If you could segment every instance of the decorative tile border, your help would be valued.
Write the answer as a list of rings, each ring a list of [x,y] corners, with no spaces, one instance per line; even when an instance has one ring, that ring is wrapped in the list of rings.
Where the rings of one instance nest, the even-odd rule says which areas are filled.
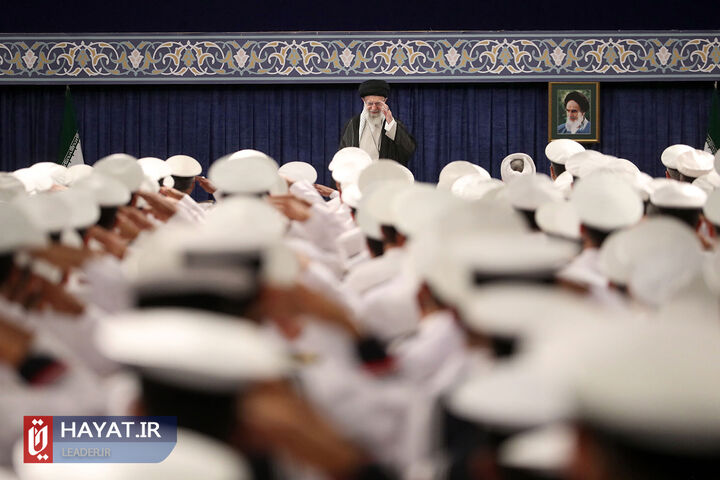
[[[360,33],[182,34],[96,34],[65,36],[40,35],[0,36],[0,83],[10,84],[29,83],[290,83],[355,82],[372,77],[383,77],[396,82],[465,82],[589,80],[603,81],[714,80],[720,77],[720,32],[672,32],[442,32]]]

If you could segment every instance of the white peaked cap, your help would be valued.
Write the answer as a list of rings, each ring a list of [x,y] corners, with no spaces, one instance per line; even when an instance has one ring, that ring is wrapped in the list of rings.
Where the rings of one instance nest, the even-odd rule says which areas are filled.
[[[160,186],[158,182],[149,176],[145,174],[143,181],[137,191],[147,192],[158,193],[160,188]],[[138,199],[141,200],[143,199]]]
[[[332,174],[333,179],[339,183],[357,183],[360,172],[371,164],[372,160],[368,153],[361,149],[356,147],[347,147],[340,150],[335,154],[328,167]]]
[[[26,192],[24,183],[13,174],[4,172],[0,172],[0,203],[9,202],[15,198],[21,196],[25,196]]]
[[[374,183],[381,181],[385,181],[398,180],[410,184],[414,182],[414,177],[411,171],[399,163],[392,160],[380,159],[362,170],[358,178],[358,186],[361,192],[365,194],[366,190]]]
[[[208,176],[211,181],[221,192],[229,194],[254,194],[268,192],[278,187],[279,181],[285,182],[278,174],[278,165],[273,159],[261,152],[250,154],[243,153],[242,155],[236,154],[222,157],[214,162],[210,167]]]
[[[57,163],[51,162],[39,162],[32,165],[30,168],[35,171],[40,172],[44,175],[48,176],[52,181],[55,184],[66,186],[71,182],[71,178],[68,172],[68,168]]]
[[[73,187],[89,190],[93,193],[96,201],[100,207],[117,207],[127,205],[130,201],[131,197],[131,193],[127,186],[120,181],[96,171],[95,170],[92,174],[81,179],[74,183]]]
[[[261,329],[250,321],[231,316],[197,310],[173,308],[156,308],[158,309],[128,311],[106,319],[98,328],[96,338],[100,351],[109,358],[119,363],[138,368],[152,378],[187,388],[232,393],[248,382],[282,377],[289,372],[290,365],[284,351],[264,334]]]
[[[547,234],[574,240],[580,239],[580,219],[574,205],[569,202],[564,201],[562,202],[549,202],[542,205],[535,210],[535,220],[540,229]]]
[[[362,198],[358,204],[355,219],[359,229],[367,237],[374,240],[382,241],[383,237],[380,224],[376,218],[374,218],[368,208],[364,208]]]
[[[522,282],[495,282],[487,285],[476,287],[471,294],[461,301],[459,310],[463,321],[471,330],[488,335],[510,338],[526,338],[544,334],[552,328],[556,328],[582,321],[595,306],[584,297],[559,287]]]
[[[562,193],[556,189],[553,182],[550,177],[544,174],[530,174],[517,177],[506,188],[507,195],[512,206],[521,210],[534,211],[541,205],[550,202],[559,202],[563,200]]]
[[[279,169],[277,173],[293,182],[304,180],[311,184],[315,183],[317,179],[317,171],[312,165],[306,162],[298,161],[294,161],[283,164]]]
[[[256,248],[267,246],[280,240],[288,229],[289,221],[286,217],[265,201],[254,197],[238,196],[225,199],[207,214],[205,224],[205,229],[219,234],[223,233],[236,236],[238,239],[231,244],[240,247],[245,244],[250,248]]]
[[[171,175],[183,177],[194,177],[201,174],[202,170],[202,165],[195,159],[187,155],[175,155],[170,157],[166,161],[171,169]]]
[[[100,209],[94,195],[91,191],[78,188],[72,188],[62,191],[49,193],[50,198],[69,208],[70,217],[68,223],[68,227],[82,229],[95,224],[100,219]]]
[[[521,433],[510,438],[501,445],[499,451],[499,462],[501,466],[524,471],[543,472],[549,477],[553,476],[560,477],[571,466],[577,442],[574,429],[566,424],[555,424]]]
[[[677,237],[677,244],[666,244],[655,252],[658,257],[652,258],[644,257],[636,264],[628,281],[628,288],[633,298],[637,299],[649,305],[658,306],[673,300],[676,295],[702,273],[704,256],[700,243],[687,237]]]
[[[720,335],[717,324],[708,325],[703,323],[659,324],[653,322],[636,326],[597,352],[592,359],[586,362],[584,372],[577,381],[575,389],[579,417],[607,432],[620,435],[624,442],[659,452],[671,452],[677,454],[700,454],[717,456],[720,452],[720,388],[716,385],[720,374]]]
[[[698,187],[686,182],[672,181],[652,192],[650,196],[650,200],[653,205],[666,208],[693,209],[699,209],[703,207],[707,199],[707,194]]]
[[[573,140],[567,139],[559,139],[549,142],[545,149],[545,156],[551,161],[558,164],[565,164],[566,159],[573,154],[584,151],[586,149],[581,144]]]
[[[359,187],[354,182],[349,184],[343,184],[342,189],[341,198],[344,203],[353,208],[357,208],[362,197]]]
[[[570,200],[576,210],[581,223],[589,227],[607,231],[634,225],[642,218],[644,211],[642,199],[638,191],[620,177],[612,174],[598,173],[582,180],[574,187]]]
[[[333,171],[338,167],[352,167],[360,171],[372,163],[372,160],[368,153],[357,147],[346,147],[336,152],[328,166],[329,171]]]
[[[137,160],[145,175],[157,182],[159,180],[172,175],[172,168],[167,162],[159,158],[153,157],[144,157]]]
[[[70,226],[71,212],[71,206],[66,203],[68,197],[59,197],[50,192],[46,192],[24,198],[20,198],[15,201],[18,206],[25,212],[28,217],[37,227],[46,233],[60,232],[64,229]]]
[[[661,157],[661,161],[666,168],[677,169],[677,160],[680,155],[688,151],[694,150],[694,148],[688,145],[680,144],[676,144],[668,147],[662,152]]]
[[[673,179],[662,177],[657,177],[659,178],[654,178],[649,182],[645,184],[643,188],[645,192],[643,196],[646,200],[649,200],[653,192],[660,188],[678,181]],[[648,196],[645,197],[645,193]]]
[[[696,186],[702,190],[708,195],[720,186],[720,174],[713,169],[710,173],[701,176],[695,179],[692,183],[692,185]]]
[[[459,160],[451,162],[444,166],[440,173],[437,185],[437,188],[444,189],[450,189],[455,181],[459,178],[466,175],[478,174],[488,179],[490,178],[490,174],[483,168],[473,163],[467,161]]]
[[[547,387],[548,380],[522,365],[506,362],[494,367],[490,372],[484,371],[467,377],[451,390],[447,396],[448,408],[457,416],[496,430],[511,434],[563,420],[570,416],[572,409],[571,398],[558,389]]]
[[[703,212],[705,216],[712,224],[720,226],[720,190],[715,190],[711,193],[710,193],[705,204],[703,208]]]
[[[491,232],[523,233],[529,231],[526,220],[506,202],[495,199],[489,200],[484,199],[467,202],[447,212],[437,220],[436,229],[438,233],[448,238],[459,235],[472,233]]]
[[[565,165],[567,171],[575,177],[578,178],[584,173],[590,173],[591,170],[607,164],[610,158],[616,158],[607,156],[595,150],[583,150],[583,151],[573,154],[565,159],[566,160]]]
[[[386,181],[382,181],[374,182],[367,191],[363,192],[361,201],[358,206],[358,211],[364,211],[363,214],[369,214],[369,216],[381,225],[386,225],[397,226],[397,222],[396,211],[393,207],[395,198],[405,190],[412,187],[413,184],[400,180]]]
[[[454,208],[459,207],[463,202],[446,190],[440,190],[431,184],[414,183],[395,196],[391,207],[394,211],[395,225],[398,230],[406,236],[415,237],[421,234],[441,216]]]
[[[0,224],[3,225],[3,233],[0,237],[0,253],[10,253],[20,248],[29,247],[40,247],[45,245],[47,240],[43,231],[35,225],[28,216],[27,213],[14,203],[0,203]]]
[[[467,266],[470,271],[482,272],[488,275],[521,275],[554,272],[563,267],[579,253],[579,247],[576,243],[550,237],[544,237],[529,233],[490,233],[484,232],[479,234],[468,234],[449,239],[447,248],[460,263]]]
[[[711,153],[696,149],[692,149],[679,155],[676,160],[677,166],[677,170],[682,174],[689,177],[696,178],[709,173],[714,170],[714,158]]]
[[[575,176],[579,178],[585,178],[591,175],[602,173],[607,173],[625,177],[627,182],[634,186],[638,183],[638,175],[640,172],[636,165],[628,160],[614,157],[609,155],[605,155],[595,161],[585,162],[581,164]],[[635,187],[640,191],[640,186]]]
[[[512,153],[504,158],[501,163],[501,177],[503,182],[509,183],[520,176],[536,174],[536,167],[532,157],[524,153]],[[511,167],[512,162],[516,160],[523,160],[523,169],[520,171],[513,170]]]
[[[169,456],[160,463],[63,463],[43,464],[24,463],[24,451],[22,438],[15,446],[13,454],[13,463],[20,480],[92,480],[96,479],[115,480],[159,479],[190,480],[201,478],[205,480],[250,480],[252,477],[246,461],[227,445],[215,439],[184,428],[177,428],[177,442]]]
[[[53,180],[46,172],[40,169],[22,168],[11,173],[24,184],[27,193],[43,192],[51,189],[53,185]]]
[[[487,177],[485,174],[477,173],[462,176],[456,179],[453,183],[450,189],[453,195],[468,201],[479,200],[486,198],[496,191],[504,188],[505,184],[499,180]]]
[[[116,153],[103,158],[97,161],[94,165],[96,171],[118,180],[126,186],[130,192],[136,192],[144,178],[144,173],[136,158],[127,154],[121,153]]]
[[[680,257],[694,245],[698,246],[700,241],[689,227],[683,223],[671,217],[663,216],[654,216],[646,219],[631,228],[613,233],[605,241],[600,249],[598,259],[598,266],[601,272],[612,282],[619,285],[627,285],[637,265],[645,261],[663,262],[667,252],[673,252]]]
[[[68,173],[70,176],[70,181],[67,186],[72,186],[75,182],[82,178],[91,174],[94,170],[92,166],[84,164],[74,165],[68,168]]]

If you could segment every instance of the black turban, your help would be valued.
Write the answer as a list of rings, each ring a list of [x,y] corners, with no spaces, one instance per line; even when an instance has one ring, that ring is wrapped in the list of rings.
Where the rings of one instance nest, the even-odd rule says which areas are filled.
[[[564,102],[565,107],[569,101],[573,100],[579,105],[580,111],[584,113],[588,112],[589,108],[589,102],[587,98],[581,93],[577,91],[572,91],[565,97]]]
[[[360,85],[358,90],[360,97],[366,97],[364,96],[374,95],[383,97],[388,98],[390,91],[390,87],[388,83],[383,80],[369,80],[364,82]]]

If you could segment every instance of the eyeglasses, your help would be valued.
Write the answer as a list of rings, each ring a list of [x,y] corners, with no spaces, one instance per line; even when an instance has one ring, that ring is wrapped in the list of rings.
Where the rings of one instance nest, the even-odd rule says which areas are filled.
[[[370,108],[374,106],[379,108],[383,106],[384,102],[365,102],[365,106],[369,108]]]

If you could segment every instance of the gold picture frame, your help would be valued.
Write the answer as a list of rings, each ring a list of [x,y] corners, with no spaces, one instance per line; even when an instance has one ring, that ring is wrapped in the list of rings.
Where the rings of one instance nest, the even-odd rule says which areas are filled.
[[[571,139],[583,143],[592,143],[599,142],[600,133],[599,114],[599,99],[600,89],[599,82],[549,82],[548,87],[548,141],[559,139]]]

